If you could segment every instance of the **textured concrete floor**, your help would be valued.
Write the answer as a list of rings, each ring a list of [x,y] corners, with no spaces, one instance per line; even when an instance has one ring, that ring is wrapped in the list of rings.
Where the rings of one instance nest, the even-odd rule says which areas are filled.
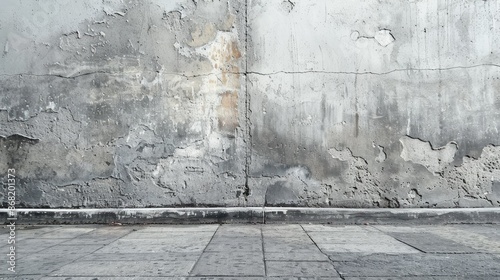
[[[304,224],[300,225],[196,225],[174,226],[170,225],[116,226],[25,226],[16,229],[16,274],[9,273],[6,256],[9,252],[7,241],[9,232],[4,226],[1,230],[0,240],[4,240],[2,247],[0,279],[88,280],[97,279],[297,279],[412,279],[500,279],[500,225],[380,226],[333,226]]]

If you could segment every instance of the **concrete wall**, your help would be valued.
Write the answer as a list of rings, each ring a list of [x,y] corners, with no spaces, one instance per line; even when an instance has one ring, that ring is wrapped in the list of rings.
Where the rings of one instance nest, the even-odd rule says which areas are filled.
[[[188,0],[168,1],[157,0],[27,1],[5,0],[0,15],[0,169],[4,180],[9,168],[16,169],[18,207],[86,207],[239,206],[379,207],[500,207],[500,129],[500,4],[495,1],[442,1],[426,0],[404,1],[277,0],[217,1]],[[4,190],[0,196],[5,206],[7,195]]]

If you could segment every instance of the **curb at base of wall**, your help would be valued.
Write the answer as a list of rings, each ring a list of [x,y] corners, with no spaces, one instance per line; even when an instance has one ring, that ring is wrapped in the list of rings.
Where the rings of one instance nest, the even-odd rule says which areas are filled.
[[[500,224],[500,208],[465,208],[443,209],[375,209],[329,208],[257,207],[229,207],[225,208],[115,208],[93,209],[16,209],[16,224],[108,224],[112,223],[133,224],[152,224],[156,223],[169,224],[192,224],[225,223],[303,223],[330,224],[445,224],[468,223],[487,223]],[[0,208],[0,216],[5,223],[9,223],[9,210]]]

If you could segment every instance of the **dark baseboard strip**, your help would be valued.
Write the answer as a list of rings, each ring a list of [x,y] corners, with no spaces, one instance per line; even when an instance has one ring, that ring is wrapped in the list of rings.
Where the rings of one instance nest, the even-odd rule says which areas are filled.
[[[109,224],[113,223],[130,224],[196,224],[219,223],[286,223],[345,224],[446,224],[469,223],[489,223],[500,224],[500,208],[472,208],[430,209],[425,208],[415,209],[386,209],[320,208],[268,207],[229,207],[225,208],[117,208],[95,209],[16,209],[16,220],[11,220],[10,212],[5,209],[0,209],[0,218],[7,224],[12,221],[18,224]]]

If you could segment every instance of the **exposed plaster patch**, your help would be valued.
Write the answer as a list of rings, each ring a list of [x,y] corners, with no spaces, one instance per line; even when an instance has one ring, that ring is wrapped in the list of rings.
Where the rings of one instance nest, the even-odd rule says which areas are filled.
[[[395,39],[391,33],[391,31],[386,29],[381,29],[383,30],[379,30],[375,35],[374,38],[381,46],[385,47],[395,41]]]
[[[457,143],[453,142],[449,142],[446,146],[435,149],[431,146],[430,142],[426,142],[419,139],[415,139],[407,136],[400,138],[403,149],[400,156],[406,161],[410,161],[424,166],[431,172],[435,174],[442,172],[448,165],[454,161],[454,156],[458,149]]]
[[[168,12],[164,11],[163,14],[162,20],[164,20],[166,25],[169,30],[173,31],[177,31],[181,30],[182,24],[181,12],[177,11],[172,11]]]
[[[351,40],[356,41],[359,39],[370,39],[374,40],[381,46],[386,47],[396,40],[395,39],[391,33],[391,31],[386,29],[381,29],[373,36],[363,36],[357,31],[356,30],[352,32],[350,36]]]
[[[354,160],[361,163],[362,161],[365,165],[366,164],[366,160],[365,160],[361,157],[359,157],[353,156],[351,151],[349,148],[345,148],[341,150],[340,150],[333,148],[334,149],[329,149],[328,152],[332,157],[341,161],[350,161]]]
[[[385,161],[387,158],[387,156],[385,152],[384,151],[384,147],[383,147],[379,145],[375,146],[378,148],[379,152],[378,156],[375,159],[376,161],[380,163]]]
[[[9,51],[9,41],[7,40],[4,46],[4,54],[7,54]]]
[[[480,157],[476,159],[469,157],[464,158],[462,165],[456,167],[444,169],[443,176],[449,189],[453,189],[458,191],[458,196],[457,205],[461,207],[484,207],[486,203],[489,206],[496,206],[500,205],[500,193],[495,188],[496,182],[500,181],[500,146],[487,145],[483,150]]]
[[[175,42],[173,46],[175,46],[174,47],[180,55],[181,55],[188,58],[192,57],[194,52],[191,47],[181,45],[179,42]]]
[[[196,26],[194,31],[191,32],[191,36],[192,40],[186,44],[190,46],[195,48],[198,47],[205,45],[214,39],[216,35],[217,31],[215,25],[212,23],[208,23],[203,26],[204,27]]]
[[[218,122],[218,127],[220,131],[227,133],[234,136],[236,130],[239,125],[238,118],[238,93],[235,91],[227,91],[221,94],[221,101],[219,107],[217,108]]]
[[[286,11],[288,13],[289,13],[294,9],[295,5],[295,3],[290,0],[285,0],[283,1],[282,1],[281,5],[282,9]]]
[[[77,38],[80,39],[82,38],[81,34],[79,30],[76,30],[68,33],[62,34],[65,36],[69,36],[75,34],[76,34]]]
[[[124,17],[126,14],[126,12],[122,11],[115,11],[108,7],[104,7],[103,10],[103,11],[107,16],[111,16],[114,17],[119,16]]]

